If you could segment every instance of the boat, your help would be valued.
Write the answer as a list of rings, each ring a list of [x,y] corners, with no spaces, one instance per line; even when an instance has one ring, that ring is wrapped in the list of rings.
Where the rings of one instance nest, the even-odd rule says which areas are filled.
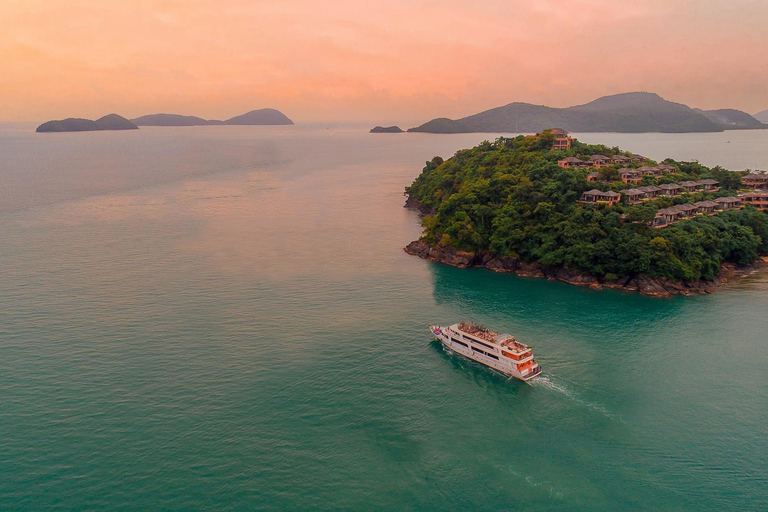
[[[429,326],[431,332],[447,349],[482,364],[506,375],[525,381],[530,380],[541,374],[541,367],[534,358],[532,352],[532,347],[516,340],[511,334],[498,334],[480,325],[467,322],[461,322],[446,327],[436,326]]]

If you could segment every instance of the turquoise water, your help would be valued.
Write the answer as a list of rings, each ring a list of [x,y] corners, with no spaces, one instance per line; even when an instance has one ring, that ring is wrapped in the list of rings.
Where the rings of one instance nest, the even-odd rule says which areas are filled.
[[[448,156],[489,136],[369,135],[362,130],[294,127],[220,127],[143,129],[135,133],[37,134],[20,131],[0,132],[0,400],[0,509],[125,509],[728,510],[768,510],[768,278],[757,277],[711,296],[659,299],[437,265],[403,254],[402,247],[419,235],[418,217],[402,208],[402,191],[432,155]],[[546,373],[526,385],[444,353],[430,338],[426,325],[464,319],[478,320],[530,342]],[[581,138],[621,144],[655,158],[703,147],[701,162],[738,167],[766,167],[768,132],[705,135],[707,144],[692,136],[585,134]]]

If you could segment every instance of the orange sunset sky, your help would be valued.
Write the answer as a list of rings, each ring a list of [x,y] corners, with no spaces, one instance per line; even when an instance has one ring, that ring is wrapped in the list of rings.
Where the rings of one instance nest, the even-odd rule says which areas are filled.
[[[397,121],[425,121],[435,116],[460,117],[517,100],[560,107],[583,103],[602,95],[639,90],[657,92],[665,98],[699,108],[737,108],[753,113],[768,108],[768,0],[488,0],[483,2],[450,0],[327,0],[0,0],[0,121],[38,121],[67,117],[97,117],[113,111],[130,118],[160,111],[223,119],[255,108],[276,107],[297,122],[356,120]]]

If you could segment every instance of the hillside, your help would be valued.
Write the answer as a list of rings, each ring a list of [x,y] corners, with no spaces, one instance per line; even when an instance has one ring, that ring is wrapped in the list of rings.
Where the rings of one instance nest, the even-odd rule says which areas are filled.
[[[764,123],[768,123],[768,110],[764,110],[754,115],[753,117],[760,121]]]
[[[145,115],[132,120],[137,126],[194,126],[211,124],[211,122],[196,116],[190,116],[160,113],[160,114]]]
[[[745,112],[733,109],[718,109],[720,110],[699,111],[712,121],[718,124],[727,130],[732,129],[762,129],[766,127],[762,122]]]
[[[481,132],[500,132],[523,133],[537,132],[552,126],[558,126],[568,131],[581,132],[622,132],[629,133],[652,132],[682,133],[687,132],[712,132],[723,131],[723,127],[702,113],[684,105],[667,101],[653,93],[636,92],[603,97],[587,104],[564,108],[556,108],[525,103],[513,103],[456,120],[442,118],[433,120],[408,131],[440,133]]]
[[[35,130],[38,132],[71,132],[92,131],[115,130],[127,130],[138,129],[137,125],[117,114],[110,114],[96,120],[92,120],[79,118],[69,118],[62,120],[49,121],[42,124]]]
[[[684,283],[678,289],[688,292],[690,283],[701,282],[704,290],[719,274],[724,264],[747,265],[768,253],[768,215],[751,207],[695,217],[660,229],[648,226],[661,209],[735,194],[741,183],[741,175],[718,167],[710,169],[695,162],[664,161],[674,170],[658,177],[644,177],[643,185],[658,185],[710,178],[721,184],[720,191],[690,193],[675,197],[660,196],[638,204],[586,204],[578,202],[583,193],[597,185],[587,180],[589,169],[563,169],[557,163],[566,156],[616,155],[617,148],[575,142],[569,152],[551,150],[552,139],[519,136],[513,139],[501,139],[458,152],[449,160],[433,159],[406,190],[409,205],[430,213],[423,218],[423,238],[406,248],[407,252],[457,266],[483,266],[497,270],[549,276],[569,282],[622,287],[631,282],[652,294],[653,282],[669,291],[671,282]],[[599,185],[604,190],[626,190],[634,185],[616,181]],[[604,175],[618,174],[617,165],[604,169]]]
[[[154,114],[142,116],[133,120],[138,126],[193,126],[216,125],[291,125],[294,123],[281,112],[274,109],[266,108],[264,109],[254,110],[239,116],[236,116],[225,121],[215,120],[208,120],[195,116],[190,116],[174,114]]]
[[[242,115],[234,117],[223,122],[222,124],[229,125],[291,125],[295,123],[278,110],[267,108],[264,109],[254,110]]]
[[[387,127],[377,126],[370,130],[370,133],[403,133],[403,130],[398,126],[391,126]]]

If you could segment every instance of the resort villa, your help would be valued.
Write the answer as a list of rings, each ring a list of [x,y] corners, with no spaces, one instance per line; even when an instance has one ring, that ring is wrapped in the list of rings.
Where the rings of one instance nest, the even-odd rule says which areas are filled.
[[[752,189],[757,190],[768,190],[768,173],[752,173],[742,177],[742,183],[743,187]]]
[[[604,192],[596,189],[592,189],[583,193],[579,201],[583,203],[604,203],[613,204],[618,202],[621,198],[621,194],[611,191]]]
[[[756,190],[751,192],[745,193],[738,196],[741,201],[745,204],[749,204],[755,206],[759,210],[764,211],[768,211],[768,191],[762,191]]]
[[[731,196],[726,197],[721,197],[714,200],[719,206],[719,209],[724,211],[741,207],[741,199]]]
[[[574,139],[570,137],[567,131],[557,128],[553,128],[555,129],[548,130],[555,136],[555,140],[553,144],[553,150],[567,150],[571,149],[572,143]]]

